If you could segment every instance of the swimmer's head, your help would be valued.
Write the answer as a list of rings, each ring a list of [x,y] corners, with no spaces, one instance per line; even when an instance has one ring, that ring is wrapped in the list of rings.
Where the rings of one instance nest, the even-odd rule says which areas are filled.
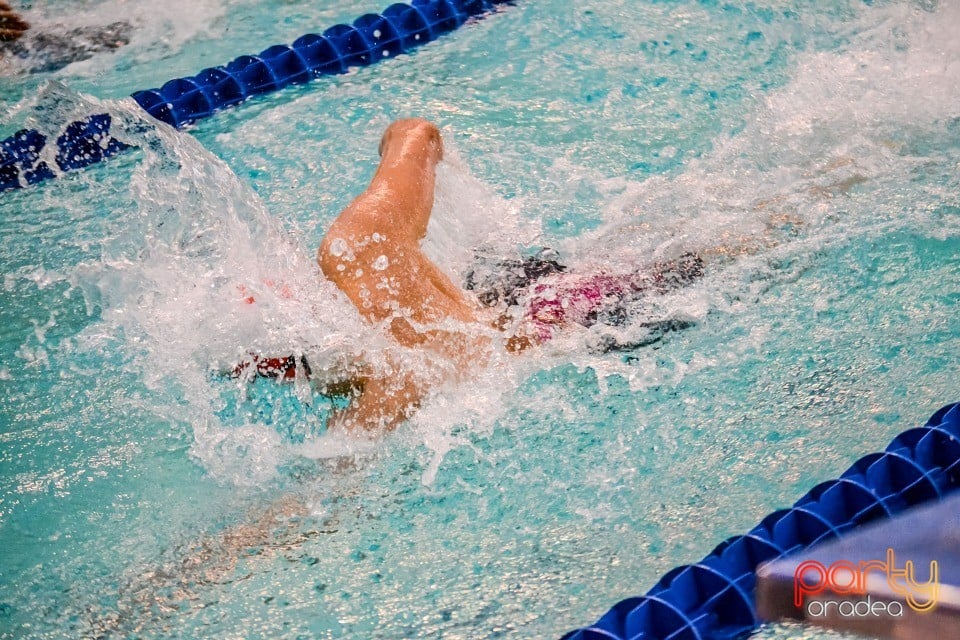
[[[441,134],[436,125],[422,118],[410,118],[395,121],[389,125],[381,139],[378,152],[381,157],[388,153],[397,153],[401,155],[420,153],[431,151],[437,154],[436,160],[443,159],[443,147]]]

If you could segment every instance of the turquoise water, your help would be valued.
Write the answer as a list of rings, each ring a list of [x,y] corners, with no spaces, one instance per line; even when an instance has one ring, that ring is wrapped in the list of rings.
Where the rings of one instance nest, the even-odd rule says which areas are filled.
[[[646,591],[669,567],[700,558],[723,538],[741,532],[957,397],[960,125],[959,11],[945,2],[564,2],[523,2],[408,56],[259,100],[200,124],[189,135],[143,126],[129,105],[109,100],[362,13],[379,3],[185,3],[34,2],[28,16],[41,25],[75,14],[92,24],[126,14],[136,30],[130,45],[45,76],[3,78],[4,123],[54,128],[74,114],[110,110],[140,151],[42,186],[0,197],[0,425],[0,637],[73,637],[550,638],[593,621],[618,599]],[[251,349],[304,350],[331,368],[346,355],[390,350],[319,277],[311,257],[327,225],[373,174],[379,135],[391,118],[426,116],[442,125],[448,150],[426,248],[455,278],[470,266],[472,247],[554,246],[575,269],[629,265],[686,251],[728,247],[696,287],[637,305],[627,328],[581,330],[523,357],[498,356],[467,385],[441,389],[410,424],[372,445],[324,434],[330,402],[302,385],[244,387],[210,372]],[[593,347],[611,334],[630,339],[650,317],[692,320],[696,326],[645,348],[602,354]],[[833,638],[829,635],[776,624],[760,632],[763,638]],[[238,284],[258,292],[256,309],[238,303]],[[263,280],[280,280],[296,293],[291,301]]]

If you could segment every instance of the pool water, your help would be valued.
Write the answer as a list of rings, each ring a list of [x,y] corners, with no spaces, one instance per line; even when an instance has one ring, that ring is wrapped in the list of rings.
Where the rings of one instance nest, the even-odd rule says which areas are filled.
[[[71,18],[95,25],[129,15],[131,44],[50,73],[0,78],[5,136],[25,124],[52,132],[75,116],[109,111],[118,136],[139,150],[40,186],[0,196],[0,426],[0,637],[550,638],[592,622],[617,600],[644,592],[670,567],[699,559],[722,539],[745,530],[957,397],[960,303],[960,9],[949,1],[522,1],[409,55],[254,101],[180,133],[146,122],[124,95],[378,8],[381,3],[67,1],[30,2],[27,19],[52,30]],[[394,117],[428,117],[442,126],[447,147],[426,249],[455,279],[464,277],[477,247],[505,256],[552,246],[574,270],[622,269],[696,250],[711,256],[706,277],[693,287],[632,305],[626,326],[574,331],[522,357],[499,353],[465,385],[441,387],[409,424],[376,443],[325,432],[333,403],[305,384],[243,383],[218,374],[250,350],[308,353],[318,367],[332,369],[360,352],[375,361],[392,348],[319,275],[311,257],[331,220],[370,180],[380,133]],[[644,348],[604,351],[599,345],[638,340],[651,318],[694,324]],[[769,625],[758,637],[791,639],[840,637],[787,625]]]

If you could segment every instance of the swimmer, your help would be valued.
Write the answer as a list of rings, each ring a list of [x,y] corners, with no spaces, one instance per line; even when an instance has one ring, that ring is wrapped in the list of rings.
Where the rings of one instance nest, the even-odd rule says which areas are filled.
[[[626,273],[602,272],[587,275],[571,273],[553,257],[544,253],[524,261],[500,261],[509,277],[491,284],[469,273],[465,289],[457,285],[421,251],[420,244],[425,237],[433,205],[436,166],[443,156],[443,143],[437,126],[423,119],[405,119],[389,125],[378,148],[382,159],[369,186],[333,221],[318,250],[317,261],[324,275],[346,295],[366,321],[381,328],[397,345],[426,354],[437,371],[419,374],[391,360],[388,373],[361,375],[323,391],[347,390],[352,402],[334,414],[330,426],[379,431],[392,429],[415,412],[433,385],[466,374],[470,367],[483,366],[498,340],[506,351],[518,352],[550,340],[557,332],[570,325],[590,326],[618,314],[625,316],[624,304],[646,295],[663,293],[690,284],[705,273],[701,256],[687,253],[678,259],[651,264],[640,270]],[[231,371],[233,376],[259,375],[293,381],[300,370],[309,377],[310,367],[302,356],[271,357],[254,355]],[[659,335],[688,324],[662,321],[645,325]],[[516,320],[501,308],[522,301],[526,306]]]
[[[506,351],[517,352],[551,339],[555,332],[573,323],[589,327],[603,310],[648,293],[662,293],[691,282],[703,275],[703,262],[692,253],[676,261],[654,264],[647,272],[623,274],[601,273],[588,275],[566,274],[560,263],[544,261],[526,264],[533,277],[518,284],[509,295],[518,296],[517,289],[524,289],[528,307],[520,322],[511,324],[509,317],[483,306],[474,295],[457,285],[421,251],[420,244],[425,237],[434,199],[435,167],[443,156],[443,143],[437,126],[420,118],[396,121],[388,127],[380,143],[381,162],[368,188],[341,213],[326,233],[316,256],[323,274],[344,292],[366,320],[380,327],[399,345],[430,353],[456,375],[472,366],[482,366],[495,344],[494,329],[502,331],[512,324],[519,328],[501,338]],[[391,374],[359,380],[360,393],[334,421],[350,428],[389,429],[411,416],[426,395],[430,383],[399,366]]]

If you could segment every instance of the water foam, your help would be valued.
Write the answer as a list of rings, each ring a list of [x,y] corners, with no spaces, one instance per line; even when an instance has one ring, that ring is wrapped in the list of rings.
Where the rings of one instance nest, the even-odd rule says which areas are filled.
[[[278,466],[290,458],[291,443],[280,437],[279,430],[256,421],[254,408],[244,404],[245,382],[224,376],[252,353],[306,355],[319,380],[340,376],[363,352],[380,352],[382,339],[365,327],[355,309],[332,284],[323,279],[309,249],[292,237],[266,212],[256,195],[221,162],[190,136],[146,120],[132,101],[98,102],[53,83],[27,104],[19,105],[26,124],[56,138],[65,123],[88,113],[108,111],[114,120],[113,135],[141,151],[126,187],[128,192],[107,201],[118,209],[104,211],[93,232],[96,258],[82,260],[68,275],[53,274],[54,279],[67,280],[86,297],[88,312],[100,312],[100,320],[77,336],[78,347],[95,354],[115,353],[112,364],[136,370],[153,396],[155,413],[193,432],[193,453],[213,475],[242,484],[257,484],[272,476]],[[302,378],[289,390],[302,407],[325,403]],[[226,422],[219,416],[227,394],[250,416]],[[63,184],[69,189],[71,180],[97,188],[89,174],[72,174]],[[313,411],[315,421],[322,423],[323,406]],[[37,342],[42,345],[44,326],[37,326]],[[40,349],[21,357],[41,358]],[[280,431],[297,429],[288,423]],[[123,171],[122,161],[111,169]]]
[[[667,366],[641,349],[630,362],[596,353],[595,346],[611,334],[620,343],[640,342],[651,318],[699,322],[715,311],[734,312],[778,279],[795,277],[812,254],[827,244],[899,226],[921,227],[931,234],[956,234],[956,220],[935,216],[942,201],[957,202],[956,151],[936,145],[958,116],[957,49],[950,27],[960,16],[956,7],[941,7],[935,14],[899,6],[866,11],[858,18],[847,43],[838,50],[800,53],[791,82],[768,95],[740,132],[715,141],[713,152],[689,162],[679,173],[638,182],[592,177],[598,191],[611,194],[599,229],[558,246],[574,270],[627,269],[690,251],[714,253],[716,266],[702,283],[665,296],[638,302],[626,326],[576,330],[521,358],[497,351],[467,384],[440,387],[400,436],[413,446],[424,444],[433,456],[422,479],[430,484],[446,452],[470,444],[470,435],[487,433],[514,402],[514,389],[533,372],[566,362],[597,371],[600,385],[612,374],[626,377],[634,389],[679,382],[686,375],[715,363],[694,357]],[[294,456],[327,457],[360,453],[367,446],[322,434],[323,411],[315,410],[305,444],[291,443],[244,405],[244,386],[210,373],[227,370],[248,353],[306,354],[316,371],[340,372],[361,357],[382,363],[392,345],[364,324],[347,300],[320,276],[309,247],[287,233],[247,185],[191,137],[144,122],[130,103],[101,103],[51,90],[59,119],[106,107],[119,122],[118,137],[143,149],[128,186],[135,208],[108,224],[102,259],[81,265],[74,280],[94,306],[103,307],[102,323],[84,333],[87,349],[122,347],[157,397],[157,410],[193,430],[193,453],[212,474],[240,484],[257,484]],[[436,204],[423,251],[460,282],[478,246],[507,256],[542,239],[536,227],[522,221],[523,200],[507,201],[472,176],[453,144],[448,144],[447,159],[438,169]],[[224,389],[251,415],[226,423],[220,413]],[[301,380],[291,388],[304,407],[325,403]],[[944,179],[923,182],[921,198],[905,202],[902,193],[916,194],[919,171],[940,173]],[[49,113],[32,123],[55,133]],[[271,419],[297,421],[301,414]]]
[[[934,14],[906,5],[866,11],[851,27],[850,42],[836,51],[815,51],[799,54],[791,82],[767,95],[744,129],[731,137],[715,139],[713,152],[691,162],[680,175],[622,184],[621,194],[608,205],[605,226],[585,247],[589,252],[598,241],[643,254],[662,255],[679,243],[682,249],[709,249],[720,238],[754,237],[762,233],[782,215],[796,215],[801,226],[820,230],[821,225],[832,227],[839,212],[862,192],[887,197],[886,183],[908,181],[916,167],[943,159],[934,148],[925,154],[922,145],[932,143],[960,114],[960,45],[954,36],[954,27],[960,20],[960,7],[945,4]],[[877,219],[869,212],[856,210],[842,216],[861,226]],[[874,202],[877,208],[890,209],[899,203]],[[617,238],[625,234],[631,234],[629,242]],[[643,232],[632,233],[639,222]]]
[[[643,301],[633,320],[680,318],[701,321],[713,311],[736,312],[742,301],[761,295],[772,283],[797,277],[819,249],[865,235],[878,235],[894,229],[913,229],[941,239],[960,233],[960,219],[943,215],[943,206],[957,205],[960,186],[956,141],[960,108],[960,44],[953,34],[960,21],[960,6],[943,3],[936,11],[907,4],[866,10],[845,27],[847,43],[835,50],[799,53],[791,81],[766,96],[741,131],[715,140],[712,151],[690,162],[676,175],[658,176],[639,182],[617,178],[598,180],[598,190],[611,194],[599,229],[563,242],[561,247],[578,269],[597,270],[611,263],[624,267],[695,252],[712,257],[712,267],[703,283],[662,299]],[[658,374],[655,359],[641,357],[627,368],[614,361],[577,357],[582,365],[628,377],[636,388],[671,380]],[[638,329],[636,323],[627,327],[625,339]]]
[[[276,476],[277,469],[297,457],[330,458],[368,455],[378,447],[366,439],[324,431],[332,402],[315,391],[324,382],[339,381],[357,367],[387,368],[398,358],[411,367],[427,369],[422,355],[398,348],[364,322],[343,294],[320,274],[311,248],[285,231],[252,190],[193,137],[145,120],[131,101],[100,102],[52,82],[42,93],[19,106],[27,125],[56,136],[64,123],[87,113],[108,111],[114,119],[113,136],[140,150],[126,186],[129,208],[104,213],[98,258],[81,262],[67,279],[84,294],[89,312],[100,311],[101,319],[78,336],[77,344],[89,353],[117,352],[114,362],[136,372],[153,395],[153,411],[192,434],[191,452],[212,476],[240,485],[259,485]],[[436,205],[424,250],[457,281],[472,258],[473,247],[497,245],[506,251],[530,241],[531,228],[520,223],[516,208],[470,175],[452,145],[438,171]],[[497,351],[474,378],[482,392],[459,398],[463,389],[452,383],[428,400],[410,430],[416,442],[425,442],[438,456],[465,438],[451,435],[459,424],[491,426],[496,416],[489,401],[510,389],[502,385],[509,358]],[[225,375],[252,354],[306,356],[316,385],[299,376],[292,386],[261,380],[252,388],[246,375],[234,380]],[[89,181],[89,174],[71,174],[70,180]]]

